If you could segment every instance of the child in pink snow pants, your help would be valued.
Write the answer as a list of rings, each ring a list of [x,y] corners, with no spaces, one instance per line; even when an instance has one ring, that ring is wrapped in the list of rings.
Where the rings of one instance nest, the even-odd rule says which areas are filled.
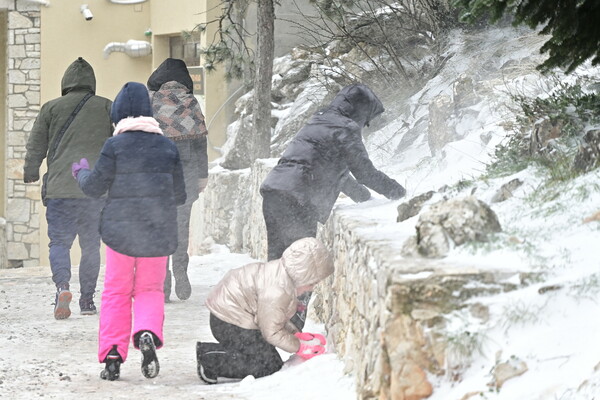
[[[177,206],[185,203],[186,197],[182,166],[177,148],[172,141],[164,137],[157,121],[153,118],[148,91],[142,83],[129,82],[121,89],[111,107],[111,118],[116,125],[113,137],[106,141],[94,169],[90,171],[86,158],[72,164],[72,172],[83,192],[89,197],[99,197],[108,192],[107,200],[101,216],[100,233],[106,246],[106,266],[104,286],[101,302],[98,360],[106,365],[101,374],[101,379],[116,380],[120,375],[120,364],[126,362],[130,340],[142,353],[142,374],[148,378],[156,377],[160,369],[155,350],[163,346],[164,294],[165,267],[167,259],[177,249]]]

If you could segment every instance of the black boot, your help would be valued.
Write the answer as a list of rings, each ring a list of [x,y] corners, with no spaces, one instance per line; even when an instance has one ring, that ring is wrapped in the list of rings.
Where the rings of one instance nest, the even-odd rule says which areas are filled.
[[[160,368],[156,352],[156,347],[155,343],[159,341],[151,331],[141,331],[136,334],[138,346],[142,354],[141,369],[143,375],[148,379],[154,378],[159,374]]]
[[[187,267],[173,265],[173,273],[175,280],[175,290],[177,297],[181,300],[187,300],[191,295],[191,287],[189,279],[187,273]]]
[[[119,379],[120,375],[120,366],[122,362],[122,359],[117,350],[117,346],[113,345],[112,349],[110,351],[107,355],[104,361],[105,365],[105,369],[100,374],[101,379],[112,381]]]
[[[97,310],[93,299],[94,294],[90,295],[82,295],[80,299],[79,298],[79,303],[81,314],[82,315],[93,315],[97,314]]]
[[[217,384],[217,377],[216,372],[212,371],[208,365],[203,364],[204,359],[203,358],[203,351],[207,351],[202,347],[204,347],[201,342],[197,342],[196,348],[197,360],[197,371],[199,378],[203,381],[208,384]]]

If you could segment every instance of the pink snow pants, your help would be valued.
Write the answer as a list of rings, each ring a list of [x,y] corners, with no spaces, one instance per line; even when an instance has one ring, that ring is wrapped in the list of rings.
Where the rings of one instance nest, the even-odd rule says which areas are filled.
[[[166,273],[166,267],[167,257],[133,257],[121,254],[106,246],[106,265],[104,287],[101,300],[98,357],[100,363],[104,362],[106,356],[113,346],[117,344],[117,349],[124,362],[127,358],[129,343],[136,333],[145,330],[151,331],[160,339],[160,348],[164,342],[163,335],[164,309],[164,294],[163,290]],[[132,319],[134,320],[132,332]]]

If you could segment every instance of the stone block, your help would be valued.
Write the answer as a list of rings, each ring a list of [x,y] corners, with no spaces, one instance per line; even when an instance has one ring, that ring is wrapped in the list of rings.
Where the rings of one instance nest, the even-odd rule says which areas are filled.
[[[40,59],[38,58],[26,58],[21,61],[20,69],[30,70],[35,69],[39,69],[41,65]]]
[[[8,47],[8,56],[11,58],[25,58],[27,55],[25,45],[20,45],[16,44]]]
[[[16,107],[26,107],[28,104],[27,98],[22,94],[14,94],[8,96],[8,106],[13,108]]]
[[[28,222],[30,218],[31,201],[27,199],[9,198],[7,204],[7,209],[6,220],[13,222]]]
[[[24,159],[15,159],[14,158],[6,160],[6,177],[10,179],[21,180],[23,179],[23,173]],[[9,143],[11,143],[13,138],[20,135],[10,134],[9,137]]]
[[[26,35],[25,36],[25,42],[29,44],[37,44],[41,42],[41,35],[38,33],[30,33]]]
[[[34,25],[33,20],[25,16],[18,12],[10,12],[8,20],[9,24],[9,29],[25,29],[32,28]]]
[[[22,260],[29,259],[29,253],[24,243],[18,242],[14,242],[12,241],[7,243],[7,260]]]
[[[16,84],[24,84],[26,80],[26,76],[25,73],[19,70],[16,70],[12,69],[14,70],[9,70],[8,74],[9,78],[9,83]]]

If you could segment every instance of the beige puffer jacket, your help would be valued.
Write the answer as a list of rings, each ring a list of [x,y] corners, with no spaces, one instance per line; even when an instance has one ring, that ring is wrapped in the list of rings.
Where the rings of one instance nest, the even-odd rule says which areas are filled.
[[[295,288],[315,284],[332,274],[334,269],[332,257],[326,247],[315,238],[304,238],[295,242],[286,249],[280,259],[264,263],[262,262],[253,263],[229,271],[219,283],[209,293],[206,304],[212,314],[223,321],[245,329],[259,329],[267,342],[290,353],[298,351],[300,343],[290,330],[286,329],[286,324],[296,311],[297,305]]]

